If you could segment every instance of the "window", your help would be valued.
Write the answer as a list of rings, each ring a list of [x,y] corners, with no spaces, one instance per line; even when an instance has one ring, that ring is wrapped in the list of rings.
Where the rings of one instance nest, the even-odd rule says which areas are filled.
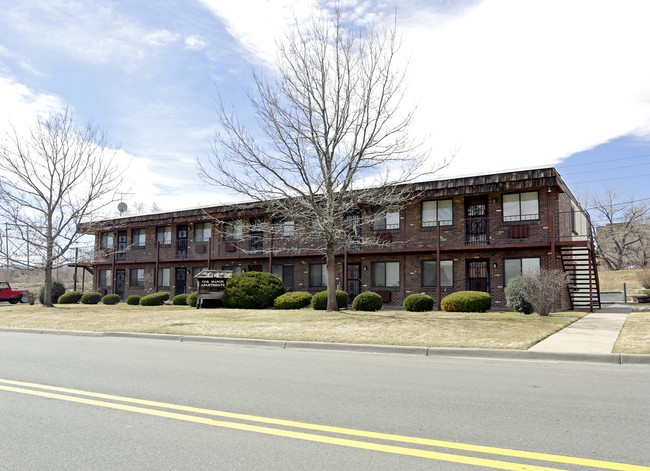
[[[274,264],[272,267],[272,273],[279,277],[286,289],[293,289],[294,283],[294,266],[287,264]]]
[[[98,286],[101,287],[106,288],[110,288],[112,285],[112,270],[110,269],[102,269],[104,270],[99,270]]]
[[[390,206],[390,207],[377,211],[374,216],[373,221],[373,230],[390,230],[399,229],[400,225],[400,210],[399,206]]]
[[[138,247],[144,247],[146,243],[146,236],[145,229],[136,229],[132,230],[132,245]]]
[[[537,190],[532,192],[528,192],[503,195],[503,218],[504,222],[513,221],[534,220],[539,219],[539,213],[538,194]]]
[[[372,265],[372,285],[376,287],[399,287],[400,278],[399,274],[400,262],[374,262]]]
[[[422,261],[422,287],[437,287],[437,263],[436,259],[431,261]],[[441,287],[453,287],[453,260],[441,260],[440,270],[441,282]]]
[[[114,233],[112,232],[106,232],[101,234],[100,247],[102,249],[112,249],[114,244]]]
[[[194,230],[194,242],[208,242],[211,236],[211,223],[196,223]]]
[[[326,264],[310,264],[309,269],[310,273],[309,282],[310,287],[327,287],[327,271]]]
[[[144,287],[144,268],[136,268],[134,269],[130,269],[130,287]]]
[[[439,220],[441,226],[454,224],[453,223],[452,199],[445,200],[423,201],[422,204],[422,227],[435,227]]]
[[[158,271],[158,288],[169,288],[170,284],[170,268],[160,268]]]
[[[284,219],[274,219],[273,223],[275,227],[275,233],[280,236],[287,237],[294,236],[295,224],[294,220]]]
[[[239,240],[243,239],[243,231],[244,225],[243,221],[230,221],[232,222],[226,223],[225,228],[226,238],[232,240]]]
[[[156,241],[161,245],[171,245],[171,226],[165,226],[163,227],[158,227],[156,230]]]
[[[194,291],[198,291],[198,283],[196,277],[201,271],[206,270],[207,270],[207,267],[193,267],[192,270],[192,287]]]
[[[222,266],[222,270],[228,271],[232,271],[233,274],[238,274],[243,272],[241,265],[236,265],[238,266]]]
[[[540,274],[540,258],[519,258],[515,259],[504,259],[505,285],[507,285],[512,278],[523,275],[530,275],[534,276]]]

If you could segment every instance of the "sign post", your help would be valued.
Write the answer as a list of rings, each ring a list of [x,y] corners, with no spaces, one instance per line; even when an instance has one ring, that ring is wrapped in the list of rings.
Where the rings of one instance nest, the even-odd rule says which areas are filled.
[[[201,309],[204,300],[221,300],[223,297],[225,289],[229,279],[232,278],[233,273],[231,271],[215,270],[203,270],[195,276],[198,282],[197,301],[196,308]]]

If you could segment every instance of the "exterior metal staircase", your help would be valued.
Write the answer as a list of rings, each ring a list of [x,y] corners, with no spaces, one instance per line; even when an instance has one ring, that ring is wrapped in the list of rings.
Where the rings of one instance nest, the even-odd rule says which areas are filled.
[[[573,309],[600,309],[601,305],[596,259],[594,250],[588,245],[581,245],[577,246],[564,246],[560,248],[561,258],[564,271],[570,276],[568,289]]]

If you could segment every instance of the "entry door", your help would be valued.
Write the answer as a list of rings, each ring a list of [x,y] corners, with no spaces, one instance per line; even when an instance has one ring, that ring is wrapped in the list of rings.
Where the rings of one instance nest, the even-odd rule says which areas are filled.
[[[478,291],[489,292],[489,260],[472,260],[467,262],[467,289],[471,291]]]
[[[127,231],[119,231],[117,234],[117,251],[116,258],[119,262],[119,260],[126,260],[127,236]]]
[[[115,273],[115,294],[119,295],[122,300],[124,298],[125,290],[125,269],[117,269]]]
[[[175,295],[184,294],[186,293],[186,267],[177,267],[175,270]]]
[[[188,225],[177,225],[176,244],[176,258],[183,258],[187,257],[188,239]]]
[[[348,264],[347,272],[347,291],[351,300],[353,300],[361,291],[361,264]]]
[[[480,245],[488,243],[488,224],[487,201],[487,196],[467,198],[465,202],[466,230],[466,245]]]

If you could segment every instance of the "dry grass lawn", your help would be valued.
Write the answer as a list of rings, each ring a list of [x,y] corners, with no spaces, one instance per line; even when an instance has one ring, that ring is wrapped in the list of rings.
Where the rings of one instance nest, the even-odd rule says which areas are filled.
[[[120,304],[116,306],[62,305],[47,309],[40,306],[14,305],[0,307],[0,327],[13,327],[70,330],[140,332],[244,338],[416,346],[512,349],[526,349],[582,317],[586,313],[572,312],[555,313],[548,317],[515,313],[457,313],[437,312],[415,313],[403,311],[380,311],[376,313],[341,311],[334,313],[309,309],[295,310],[276,310],[196,309],[179,306],[145,307]]]
[[[599,270],[598,272],[600,288],[603,291],[623,291],[623,283],[626,283],[628,296],[631,294],[636,294],[644,289],[638,279],[638,275],[641,269],[630,269],[626,270],[612,271]]]
[[[613,353],[623,353],[650,354],[650,311],[647,310],[643,311],[634,311],[629,315],[616,343],[614,344]]]

